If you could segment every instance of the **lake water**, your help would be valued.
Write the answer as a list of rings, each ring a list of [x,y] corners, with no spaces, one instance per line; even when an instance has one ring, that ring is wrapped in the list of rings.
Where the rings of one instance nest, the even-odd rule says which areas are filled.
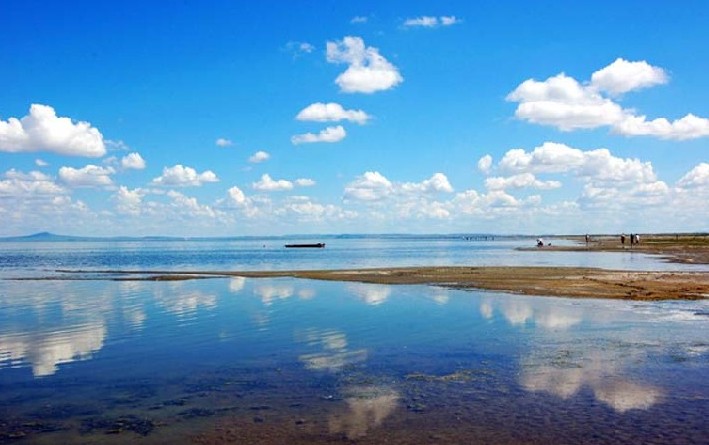
[[[487,443],[491,444],[602,443],[707,443],[709,403],[709,305],[706,301],[645,303],[518,296],[501,293],[453,290],[424,286],[391,286],[284,279],[219,278],[173,282],[90,280],[12,280],[17,277],[76,277],[55,269],[90,270],[258,270],[461,264],[482,265],[576,265],[625,269],[676,270],[686,268],[643,255],[514,251],[513,247],[529,244],[526,240],[471,242],[449,239],[328,239],[326,250],[283,250],[282,240],[106,243],[0,243],[0,378],[0,444],[181,443],[374,443]]]

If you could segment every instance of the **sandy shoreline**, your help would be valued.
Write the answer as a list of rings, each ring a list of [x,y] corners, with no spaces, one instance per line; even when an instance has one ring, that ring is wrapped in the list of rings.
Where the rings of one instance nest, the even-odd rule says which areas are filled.
[[[317,280],[344,281],[391,285],[432,285],[460,289],[475,289],[528,295],[579,298],[600,298],[648,301],[661,300],[695,300],[709,298],[709,271],[689,272],[675,272],[623,271],[592,268],[568,267],[528,267],[510,266],[488,267],[449,266],[445,267],[405,267],[345,270],[240,271],[179,271],[119,270],[58,270],[63,276],[34,277],[26,280],[90,280],[94,279],[107,280],[171,281],[221,277],[239,277],[262,278],[288,277]],[[587,245],[582,236],[566,238],[576,241],[578,245],[533,247],[525,250],[582,251],[631,251],[663,256],[669,261],[699,264],[709,264],[709,235],[665,235],[645,236],[640,244],[631,246],[627,240],[624,246],[616,237],[593,237]]]

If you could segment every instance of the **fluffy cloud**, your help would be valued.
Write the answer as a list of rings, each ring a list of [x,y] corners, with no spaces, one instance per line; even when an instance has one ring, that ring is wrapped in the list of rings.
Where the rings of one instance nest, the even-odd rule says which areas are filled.
[[[519,118],[534,123],[553,126],[563,131],[597,128],[607,126],[615,133],[627,136],[647,135],[666,139],[683,140],[709,136],[709,119],[703,118],[690,114],[673,121],[663,118],[648,120],[646,116],[636,114],[635,110],[623,108],[618,103],[602,94],[606,92],[612,96],[631,91],[666,83],[667,77],[663,69],[649,65],[646,61],[630,62],[620,58],[610,65],[593,73],[591,82],[584,85],[562,73],[542,81],[531,79],[526,80],[507,96],[506,100],[519,103],[514,114]]]
[[[686,140],[709,136],[709,119],[698,117],[690,113],[682,118],[675,120],[671,122],[665,118],[657,118],[649,122],[645,116],[627,116],[625,119],[614,126],[613,132],[624,135],[639,135],[654,136],[664,139]]]
[[[110,167],[102,167],[90,164],[80,169],[76,169],[71,167],[61,167],[59,171],[59,177],[62,182],[72,187],[97,187],[110,186],[114,183],[110,177],[116,171]]]
[[[709,163],[700,163],[681,178],[677,183],[678,186],[684,188],[709,188]]]
[[[89,123],[82,121],[75,123],[68,117],[57,117],[54,109],[50,106],[38,104],[32,104],[28,115],[20,119],[10,118],[6,121],[0,120],[0,151],[11,152],[27,152],[44,151],[73,156],[100,157],[105,154],[106,150],[102,134]]]
[[[167,196],[172,200],[170,206],[179,214],[183,216],[198,217],[204,217],[213,218],[217,216],[217,212],[213,210],[210,206],[199,204],[196,198],[187,196],[176,191],[171,190],[167,192]]]
[[[134,152],[124,156],[121,160],[121,165],[123,169],[131,169],[140,170],[145,169],[146,165],[144,160],[139,153]]]
[[[316,134],[312,133],[308,133],[295,135],[291,138],[291,142],[296,145],[307,143],[316,143],[321,142],[334,143],[340,141],[346,137],[346,130],[341,126],[337,126],[335,127],[328,127]]]
[[[219,146],[220,147],[226,147],[234,145],[232,144],[234,143],[230,140],[225,138],[219,138],[215,141],[215,145]]]
[[[238,205],[242,205],[245,204],[247,199],[245,195],[242,190],[238,187],[237,186],[233,186],[228,190],[228,194],[230,198],[234,203]]]
[[[339,75],[335,81],[342,91],[348,93],[372,93],[390,89],[401,83],[403,79],[396,67],[379,54],[378,49],[373,47],[365,47],[364,41],[359,37],[346,36],[342,41],[327,42],[326,60],[331,63],[343,63],[348,64],[347,70]]]
[[[315,185],[317,183],[313,180],[308,178],[300,178],[295,180],[295,184],[298,186],[303,187],[310,187]]]
[[[368,21],[368,17],[364,16],[354,16],[350,21],[350,23],[354,24],[358,24],[367,23]]]
[[[440,26],[450,26],[462,22],[454,16],[442,16],[438,17],[432,16],[422,16],[415,18],[410,18],[405,20],[404,25],[406,27],[417,27],[434,28]]]
[[[449,193],[453,192],[453,188],[445,175],[441,173],[435,173],[432,177],[419,183],[406,183],[402,184],[401,189],[403,192],[410,193],[431,193],[440,192]]]
[[[478,160],[477,166],[480,171],[485,174],[489,174],[490,171],[492,166],[493,160],[490,154],[486,155],[485,155]]]
[[[360,124],[365,124],[371,117],[365,112],[361,110],[345,110],[339,103],[322,103],[318,102],[310,105],[299,112],[295,119],[302,121],[313,121],[322,122],[346,120]]]
[[[436,173],[430,178],[419,183],[393,183],[380,173],[375,171],[368,171],[354,180],[345,187],[344,194],[345,199],[360,201],[380,201],[390,196],[399,195],[397,196],[430,194],[439,192],[450,193],[454,191],[446,176],[441,173]]]
[[[258,151],[249,157],[248,161],[251,163],[260,163],[265,161],[269,159],[270,158],[270,154],[264,151]]]
[[[368,171],[353,181],[345,187],[344,193],[345,199],[351,199],[363,201],[375,201],[380,200],[393,193],[394,188],[392,183],[385,177],[378,172]]]
[[[144,190],[140,189],[129,190],[126,186],[120,186],[115,195],[114,194],[114,199],[118,213],[122,214],[137,215],[141,213],[142,200],[146,193]]]
[[[509,188],[513,188],[517,189],[522,188],[534,188],[544,190],[554,189],[561,187],[561,183],[558,181],[540,181],[531,173],[524,173],[507,177],[494,177],[486,179],[485,184],[489,190],[504,190]]]
[[[197,173],[195,169],[178,164],[172,167],[164,167],[162,176],[153,179],[152,184],[160,186],[200,186],[204,183],[219,181],[218,177],[210,170],[205,171],[201,173]]]
[[[622,121],[625,116],[623,109],[611,100],[603,97],[593,89],[583,86],[574,79],[562,73],[541,82],[531,79],[526,80],[507,96],[506,100],[520,103],[515,113],[518,118],[534,123],[554,126],[563,131],[569,131],[577,129],[594,128],[601,126],[610,126]]]
[[[668,77],[662,68],[652,66],[645,61],[630,62],[619,57],[611,64],[600,70],[593,73],[591,79],[591,85],[598,89],[607,91],[611,94],[616,95],[635,90],[662,84],[667,83]]]
[[[33,171],[29,173],[24,173],[11,169],[4,174],[6,179],[0,181],[0,196],[24,197],[43,196],[53,196],[66,193],[65,189],[54,182],[52,178],[38,171]]]
[[[252,188],[256,190],[269,192],[272,191],[285,191],[292,190],[294,186],[292,182],[287,180],[274,180],[267,174],[263,174],[260,180],[256,182],[252,183]]]
[[[528,153],[520,148],[507,151],[499,163],[499,167],[502,171],[516,173],[559,173],[574,172],[580,177],[601,181],[623,182],[634,181],[648,182],[655,181],[656,177],[651,164],[637,159],[623,159],[613,156],[608,149],[600,149],[585,151],[569,147],[563,144],[547,142]]]

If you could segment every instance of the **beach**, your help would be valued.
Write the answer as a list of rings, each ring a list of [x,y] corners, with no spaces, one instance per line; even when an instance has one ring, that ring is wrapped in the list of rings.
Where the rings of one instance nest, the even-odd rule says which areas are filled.
[[[109,274],[116,280],[173,281],[232,276],[251,278],[265,278],[288,277],[304,279],[368,283],[388,285],[430,285],[460,289],[475,289],[528,295],[579,298],[601,298],[645,301],[668,300],[697,300],[709,297],[709,271],[635,271],[580,267],[532,266],[487,266],[477,267],[455,266],[417,266],[413,267],[384,267],[328,270],[227,271],[101,270],[62,270],[65,279],[72,279],[78,274],[83,279]],[[586,252],[590,255],[600,252],[616,252],[628,254],[648,254],[662,257],[665,261],[689,264],[709,264],[709,238],[705,235],[655,235],[643,237],[642,242],[631,246],[628,239],[623,246],[615,236],[594,236],[587,245],[581,236],[567,237],[576,244],[557,246],[553,244],[540,247],[521,247],[517,250],[548,252]]]

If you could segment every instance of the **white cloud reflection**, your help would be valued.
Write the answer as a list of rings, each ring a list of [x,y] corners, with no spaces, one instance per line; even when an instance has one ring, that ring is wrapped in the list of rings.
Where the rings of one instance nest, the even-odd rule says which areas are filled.
[[[348,409],[343,413],[338,415],[332,415],[329,420],[330,433],[345,433],[348,439],[355,439],[365,436],[370,429],[378,427],[393,413],[397,406],[400,398],[399,393],[389,388],[377,386],[355,386],[347,389],[345,401]]]
[[[59,364],[89,359],[93,353],[99,350],[103,347],[106,329],[103,323],[92,323],[65,328],[56,332],[38,332],[0,336],[0,363],[7,361],[13,366],[24,362],[31,365],[34,377],[48,376],[55,373]]]
[[[307,344],[311,348],[317,349],[317,352],[303,354],[299,356],[299,360],[304,363],[307,369],[319,371],[338,372],[348,365],[362,362],[367,359],[368,353],[366,349],[349,350],[346,335],[340,331],[334,330],[328,330],[308,329],[301,333],[296,333],[296,341]]]
[[[387,300],[391,293],[391,286],[374,284],[358,283],[348,283],[346,288],[364,302],[369,305],[378,305],[383,303]]]
[[[634,409],[648,409],[660,401],[664,393],[659,389],[649,385],[634,382],[627,378],[622,376],[623,369],[620,363],[628,360],[619,352],[611,350],[597,353],[587,357],[572,358],[567,362],[560,363],[548,358],[541,358],[542,361],[552,361],[551,365],[534,366],[540,359],[533,354],[526,359],[526,364],[521,379],[522,386],[529,391],[550,393],[563,399],[567,399],[575,395],[584,387],[590,388],[597,400],[601,401],[615,410],[622,413]]]

